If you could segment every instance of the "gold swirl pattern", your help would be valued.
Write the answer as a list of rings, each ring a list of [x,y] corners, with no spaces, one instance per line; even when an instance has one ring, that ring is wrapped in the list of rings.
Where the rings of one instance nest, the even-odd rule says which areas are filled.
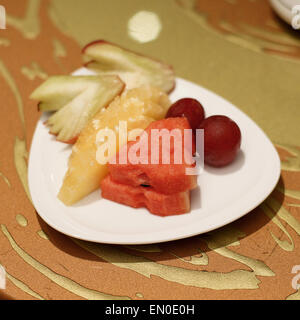
[[[274,273],[264,262],[247,257],[237,253],[227,248],[226,246],[235,246],[239,245],[238,239],[245,235],[238,230],[229,225],[219,230],[210,233],[203,237],[206,242],[209,248],[215,252],[225,257],[230,258],[234,260],[244,264],[251,268],[256,275],[263,276],[274,276]]]
[[[296,293],[292,294],[285,299],[287,300],[300,300],[300,288]]]
[[[274,210],[276,213],[277,211],[277,216],[279,217],[286,222],[289,226],[295,230],[298,235],[300,235],[300,223],[296,218],[292,216],[288,210],[284,208],[284,206],[280,204],[277,200],[272,197],[269,197],[266,202],[268,206]]]
[[[288,203],[289,208],[290,207],[293,207],[300,208],[300,204],[296,204]]]
[[[27,9],[24,18],[18,18],[13,16],[9,14],[7,14],[7,24],[15,28],[20,32],[22,33],[24,37],[30,39],[34,39],[39,35],[40,31],[39,12],[41,1],[42,0],[29,0]]]
[[[284,190],[281,188],[278,189],[281,191],[283,191],[286,196],[299,200],[300,200],[300,190],[296,190],[284,189]]]
[[[293,251],[295,246],[294,247],[294,242],[291,236],[287,231],[286,229],[277,217],[275,213],[268,207],[266,203],[264,203],[259,207],[261,207],[265,214],[269,217],[272,222],[280,228],[289,239],[290,241],[290,243],[285,240],[281,240],[277,237],[275,236],[273,232],[270,231],[270,233],[272,237],[281,248],[286,251]]]
[[[39,78],[44,80],[47,79],[48,75],[47,74],[36,62],[32,62],[30,66],[23,66],[21,69],[22,74],[25,76],[30,80],[34,80],[35,78]]]
[[[131,255],[123,252],[115,247],[105,245],[101,245],[74,239],[71,239],[77,244],[84,249],[98,257],[122,269],[128,269],[149,278],[153,275],[157,276],[165,280],[181,284],[188,286],[192,286],[200,288],[207,288],[216,290],[245,289],[257,289],[259,281],[256,277],[255,272],[251,272],[244,270],[236,270],[227,273],[193,270],[160,264],[143,257]]]
[[[53,39],[54,55],[54,57],[58,59],[58,58],[62,58],[67,56],[67,53],[65,48],[61,42],[57,39]]]
[[[23,102],[19,91],[13,77],[12,76],[8,70],[3,62],[3,61],[0,60],[0,73],[10,88],[15,97],[19,114],[23,129],[25,135],[25,120],[23,106]]]
[[[39,300],[45,300],[44,298],[37,293],[35,292],[28,286],[18,279],[14,277],[6,271],[6,275],[7,279],[11,281],[14,285],[26,293]]]
[[[205,266],[209,264],[209,260],[208,255],[200,250],[198,250],[201,256],[198,256],[194,255],[189,257],[189,260],[185,258],[183,258],[171,252],[169,253],[174,256],[180,260],[186,263],[188,263],[194,265],[201,266]]]
[[[29,200],[31,201],[31,198],[29,190],[28,181],[27,161],[28,157],[28,153],[26,149],[26,144],[25,140],[20,140],[17,136],[15,140],[14,151],[14,160],[16,169],[24,189]]]
[[[77,295],[86,299],[93,300],[127,300],[131,298],[125,297],[115,296],[107,294],[90,289],[84,287],[72,280],[56,273],[47,267],[43,265],[23,250],[15,241],[9,232],[5,225],[1,225],[1,230],[8,240],[12,248],[23,260],[49,279],[67,290]]]
[[[47,234],[42,230],[39,230],[37,233],[39,237],[45,240],[49,240],[49,238]]]
[[[16,216],[16,220],[17,222],[20,226],[25,227],[28,225],[28,221],[27,221],[26,217],[22,216],[24,215],[19,214]]]
[[[1,37],[0,38],[0,46],[9,47],[11,43],[9,39]]]
[[[53,53],[54,59],[58,66],[65,72],[64,66],[63,65],[60,60],[62,58],[66,57],[67,55],[66,49],[65,48],[63,44],[57,39],[53,39]]]
[[[1,177],[10,189],[11,185],[11,184],[8,178],[1,172],[0,173],[0,177]]]
[[[292,155],[285,160],[281,162],[281,166],[282,170],[290,171],[295,172],[300,172],[300,148],[292,146],[276,144],[276,146],[290,153]]]

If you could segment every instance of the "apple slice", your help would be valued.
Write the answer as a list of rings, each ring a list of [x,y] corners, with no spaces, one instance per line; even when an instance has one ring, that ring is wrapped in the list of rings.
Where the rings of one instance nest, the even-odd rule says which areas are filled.
[[[117,74],[126,84],[127,90],[145,85],[149,85],[158,87],[166,93],[170,93],[175,87],[175,75],[172,67],[159,61],[141,55],[122,48],[116,45],[103,40],[99,40],[91,43],[84,47],[82,51],[87,61],[90,61],[84,66],[100,74]]]
[[[46,123],[50,128],[50,133],[57,136],[57,140],[68,143],[74,143],[77,139],[78,135],[92,117],[101,109],[106,106],[117,96],[124,90],[125,84],[116,76],[109,75],[105,76],[57,76],[49,79],[31,95],[32,98],[39,99],[45,99],[40,102],[40,109],[44,111],[55,110],[56,107],[60,109],[50,117]]]
[[[69,102],[76,96],[81,93],[91,84],[95,83],[96,78],[91,77],[87,76],[74,77],[70,76],[51,76],[42,84],[36,89],[33,92],[30,96],[31,99],[40,101],[38,106],[40,110],[45,111],[54,111],[58,110],[64,106]]]

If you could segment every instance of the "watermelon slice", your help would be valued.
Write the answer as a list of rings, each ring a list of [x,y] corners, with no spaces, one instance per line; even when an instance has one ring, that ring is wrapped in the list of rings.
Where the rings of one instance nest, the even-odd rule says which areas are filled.
[[[120,150],[115,160],[115,164],[109,163],[109,175],[101,182],[102,196],[103,198],[136,208],[145,207],[152,213],[156,215],[163,216],[177,215],[186,213],[190,211],[190,190],[197,187],[197,176],[186,175],[186,169],[195,167],[191,160],[195,148],[192,139],[189,148],[185,150],[185,146],[184,133],[187,128],[191,134],[191,129],[187,118],[170,118],[153,122],[144,132],[137,141],[132,141]],[[170,157],[170,163],[166,164],[163,160],[163,148],[168,150]],[[161,135],[158,139],[152,139],[158,131],[153,131],[153,129],[159,130],[164,129],[168,129],[169,131],[160,131]],[[179,136],[170,139],[170,133],[174,128]],[[157,164],[150,163],[153,155],[157,156]],[[179,164],[175,156],[176,153],[181,156],[182,163]],[[169,144],[163,143],[163,139],[168,133]],[[138,155],[138,161],[133,163],[132,154]],[[131,150],[135,150],[134,154]]]
[[[166,195],[155,191],[151,188],[145,187],[134,187],[113,181],[109,174],[101,183],[102,197],[109,200],[136,208],[146,207],[152,214],[163,216],[177,215],[186,213],[190,211],[190,191],[182,192],[170,195]]]
[[[186,175],[186,169],[194,167],[192,163],[192,154],[195,148],[193,143],[189,151],[184,144],[184,130],[191,129],[187,118],[170,118],[152,122],[145,131],[148,135],[148,151],[144,164],[139,163],[135,164],[130,163],[130,151],[139,143],[147,143],[147,139],[142,142],[142,135],[138,141],[130,142],[124,147],[120,151],[116,158],[116,164],[109,164],[109,171],[113,180],[119,183],[136,187],[141,186],[151,186],[155,191],[168,195],[187,191],[197,187],[197,175]],[[161,130],[166,129],[170,130],[177,129],[181,133],[181,137],[180,141],[176,143],[175,149],[175,139],[171,137],[169,147],[163,149],[170,152],[170,164],[163,164],[162,147],[163,138],[155,139],[151,143],[151,139],[154,134],[153,129]],[[180,148],[180,154],[181,164],[177,164],[174,155],[177,147]],[[151,163],[151,156],[156,153],[157,164]],[[162,137],[169,134],[168,131],[160,131]],[[121,159],[125,160],[127,156],[127,164],[122,164]],[[186,154],[184,158],[184,150],[186,150]]]

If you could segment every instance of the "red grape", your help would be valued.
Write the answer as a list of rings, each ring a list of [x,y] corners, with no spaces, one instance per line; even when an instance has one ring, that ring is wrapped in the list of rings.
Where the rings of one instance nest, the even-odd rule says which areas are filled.
[[[180,100],[179,100],[172,105],[168,111],[166,118],[182,117],[186,117],[188,120],[192,129],[195,130],[205,118],[205,112],[202,106],[197,100],[190,98],[185,98]]]
[[[206,119],[200,124],[199,129],[204,129],[204,155],[205,163],[212,166],[219,167],[225,166],[233,162],[236,157],[241,145],[241,132],[237,124],[232,120],[226,116],[216,115],[217,116],[212,116]]]

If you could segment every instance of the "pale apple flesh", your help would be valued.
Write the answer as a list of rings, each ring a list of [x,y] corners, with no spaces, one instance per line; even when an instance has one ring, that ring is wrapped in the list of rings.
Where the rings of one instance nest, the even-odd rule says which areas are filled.
[[[58,75],[60,76],[51,76],[37,88],[34,90],[30,96],[31,99],[39,101],[39,109],[43,111],[57,111],[71,101],[74,97],[78,95],[82,92],[91,84],[99,80],[99,77],[91,76],[79,76],[81,77]]]
[[[117,75],[98,76],[58,76],[50,78],[32,93],[31,98],[40,100],[39,108],[44,111],[52,111],[56,109],[60,109],[47,120],[46,124],[50,129],[50,133],[56,135],[58,140],[67,143],[74,143],[81,131],[87,124],[90,119],[100,110],[105,107],[117,96],[124,90],[125,85]]]
[[[150,85],[155,86],[167,93],[169,93],[175,88],[175,76],[173,68],[166,64],[156,60],[133,52],[122,48],[114,44],[102,40],[89,43],[83,50],[83,54],[88,61],[84,66],[100,74],[108,75],[117,74],[126,84],[127,89],[137,88],[143,85]]]

